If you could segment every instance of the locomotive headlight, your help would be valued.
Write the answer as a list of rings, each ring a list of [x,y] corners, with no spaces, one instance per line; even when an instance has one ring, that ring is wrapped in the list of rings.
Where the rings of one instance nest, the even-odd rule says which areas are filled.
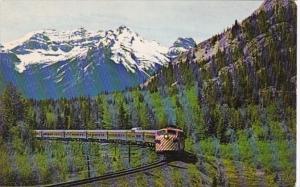
[[[164,137],[165,139],[169,139],[169,135],[167,134],[165,134]]]

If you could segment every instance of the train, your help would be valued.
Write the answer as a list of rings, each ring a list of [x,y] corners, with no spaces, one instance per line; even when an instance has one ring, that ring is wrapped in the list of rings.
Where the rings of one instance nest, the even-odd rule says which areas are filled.
[[[158,130],[143,130],[140,128],[133,128],[129,130],[34,130],[34,134],[36,138],[49,139],[80,140],[95,141],[104,142],[111,143],[109,142],[120,143],[130,143],[134,144],[154,146],[157,153],[168,153],[184,152],[184,141],[185,137],[183,132],[181,129],[174,127],[168,127]]]

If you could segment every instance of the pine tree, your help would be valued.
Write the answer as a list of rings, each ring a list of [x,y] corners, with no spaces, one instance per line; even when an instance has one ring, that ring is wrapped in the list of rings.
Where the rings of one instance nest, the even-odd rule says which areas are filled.
[[[124,103],[121,103],[119,109],[119,125],[121,129],[126,129],[128,126],[129,121],[128,116],[128,115],[125,110],[123,104]]]
[[[101,122],[103,130],[104,129],[111,129],[112,127],[112,117],[110,112],[109,109],[108,101],[105,99],[103,99],[103,103],[102,104],[103,108],[101,109],[103,109],[102,122]]]
[[[9,129],[17,125],[18,122],[24,121],[25,114],[24,101],[21,95],[13,84],[8,84],[1,97],[1,109],[0,113],[2,117],[1,116],[0,128],[0,132],[3,138],[6,139],[9,137]]]
[[[62,119],[61,114],[58,114],[57,119],[57,123],[56,121],[57,125],[56,123],[57,129],[65,129],[63,118]]]

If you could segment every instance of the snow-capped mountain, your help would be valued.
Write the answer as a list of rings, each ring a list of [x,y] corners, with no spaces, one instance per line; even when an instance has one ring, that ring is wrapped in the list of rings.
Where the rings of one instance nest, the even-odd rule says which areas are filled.
[[[28,97],[39,98],[44,98],[71,97],[83,95],[95,95],[103,91],[112,91],[125,89],[129,87],[135,86],[145,81],[152,75],[162,66],[167,66],[172,58],[179,54],[175,52],[170,53],[170,49],[167,48],[154,41],[150,41],[145,39],[125,26],[121,26],[114,30],[92,32],[88,31],[83,28],[71,31],[60,32],[55,30],[44,30],[29,33],[22,38],[12,42],[4,43],[0,50],[0,83],[3,82],[0,86],[8,82],[12,82],[18,86]],[[183,51],[189,48],[187,42],[181,42],[186,39],[181,39],[180,42],[175,42],[171,49],[174,51]]]
[[[121,26],[115,30],[93,32],[89,32],[82,28],[73,31],[63,32],[59,32],[55,30],[50,30],[38,31],[27,34],[26,36],[16,41],[4,44],[5,48],[14,52],[22,63],[17,65],[17,70],[21,73],[27,68],[25,67],[35,64],[51,65],[60,61],[76,58],[86,58],[90,49],[95,48],[110,48],[111,56],[109,58],[118,64],[123,64],[126,69],[133,73],[137,70],[146,71],[156,66],[156,64],[161,65],[168,65],[168,59],[165,55],[168,49],[168,48],[161,46],[156,41],[147,41],[125,26]]]
[[[181,37],[177,39],[169,49],[167,54],[169,58],[173,60],[174,59],[181,53],[182,53],[192,48],[196,47],[196,42],[191,38],[181,38]]]

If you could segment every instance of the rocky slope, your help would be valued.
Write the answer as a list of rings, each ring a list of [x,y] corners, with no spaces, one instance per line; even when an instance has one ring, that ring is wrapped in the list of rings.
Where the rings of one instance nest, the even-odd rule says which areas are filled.
[[[199,91],[199,97],[215,104],[220,103],[225,103],[237,107],[249,103],[257,103],[262,96],[270,97],[270,93],[277,94],[281,93],[293,107],[295,103],[296,67],[297,15],[295,2],[290,0],[266,0],[262,4],[253,14],[241,22],[235,21],[232,27],[221,33],[215,35],[209,39],[200,43],[194,48],[182,54],[174,61],[173,65],[163,69],[160,73],[146,82],[147,88],[155,91],[158,86],[179,84],[184,85],[194,85],[197,80]]]

